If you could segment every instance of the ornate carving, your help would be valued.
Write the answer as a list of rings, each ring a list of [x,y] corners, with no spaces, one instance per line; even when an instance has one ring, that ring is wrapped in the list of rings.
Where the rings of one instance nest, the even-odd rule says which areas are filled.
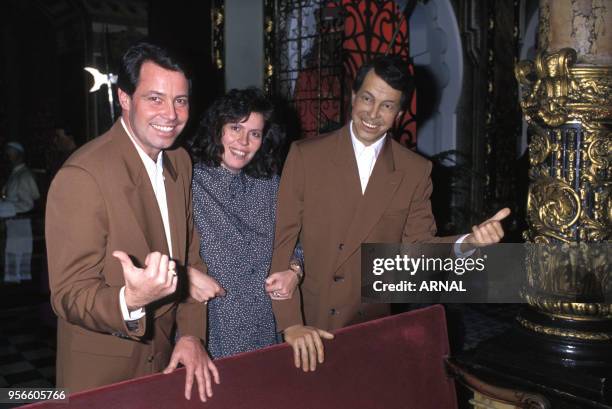
[[[610,187],[612,183],[610,125],[612,121],[612,67],[574,66],[578,56],[573,49],[566,48],[550,54],[540,53],[534,61],[522,61],[516,67],[515,74],[523,89],[521,105],[532,135],[530,146],[530,185],[527,214],[530,228],[526,235],[528,241],[547,245],[530,247],[527,259],[528,285],[523,294],[527,302],[538,310],[562,320],[612,320],[610,298],[612,291],[612,274],[609,270],[611,258],[609,241],[612,229],[612,198]],[[588,340],[611,340],[612,333],[578,332],[567,329],[546,327],[523,320],[523,326],[537,332],[568,338]]]
[[[557,127],[570,120],[598,121],[612,118],[612,108],[609,104],[612,93],[612,67],[573,66],[577,59],[576,52],[568,47],[551,54],[539,53],[535,61],[520,61],[515,68],[515,74],[524,91],[523,98],[521,105],[527,120],[538,120],[551,127]]]
[[[271,94],[273,93],[274,83],[274,76],[275,72],[274,68],[275,50],[276,43],[275,42],[276,36],[274,20],[275,6],[275,0],[264,0],[264,81],[264,89],[266,93]]]
[[[543,163],[546,158],[550,155],[551,151],[551,146],[550,141],[547,134],[540,126],[535,125],[530,128],[532,132],[532,139],[529,145],[529,157],[531,166],[535,166]]]
[[[610,165],[612,146],[611,140],[612,134],[607,134],[593,138],[587,150],[587,154],[592,166],[590,172],[593,176],[597,175],[599,169],[603,170],[607,169]]]
[[[609,306],[605,308],[612,295],[612,282],[609,275],[609,264],[612,248],[608,243],[569,243],[565,244],[526,244],[526,255],[527,280],[528,288],[523,289],[523,295],[531,305],[542,308],[545,312],[568,314],[575,312],[580,316],[588,315],[595,316],[601,312],[606,314],[610,312]],[[596,303],[591,306],[583,303]]]
[[[528,200],[529,216],[534,227],[541,231],[566,231],[575,224],[579,217],[581,209],[580,198],[572,188],[562,181],[549,178],[538,181],[531,185]]]
[[[571,330],[549,327],[538,324],[535,324],[521,317],[517,317],[517,321],[524,327],[535,332],[543,334],[566,338],[570,338],[589,341],[612,341],[612,335],[606,333],[596,332],[591,332]]]
[[[583,303],[564,301],[550,297],[527,294],[523,294],[523,296],[529,304],[538,308],[539,310],[552,315],[575,320],[593,320],[612,319],[612,304],[602,303]]]
[[[576,62],[576,52],[572,49],[567,48],[552,54],[539,53],[535,62],[527,61],[520,62],[515,69],[515,73],[521,85],[531,88],[530,92],[525,93],[521,106],[525,114],[528,118],[539,118],[547,125],[555,127],[567,122],[568,117],[566,107],[571,89],[577,87],[568,69]]]
[[[535,62],[525,61],[518,64],[515,73],[525,92],[521,104],[533,135],[530,145],[530,176],[533,183],[529,194],[528,213],[531,230],[528,237],[546,236],[562,242],[579,240],[598,241],[609,239],[611,226],[610,193],[611,173],[610,166],[610,134],[606,127],[612,119],[611,108],[605,101],[610,101],[612,94],[612,69],[608,67],[571,67],[577,55],[570,49],[564,49],[556,53],[538,55]]]
[[[219,70],[223,70],[224,64],[225,53],[224,50],[224,0],[215,0],[211,8],[212,30],[212,59],[214,64]]]

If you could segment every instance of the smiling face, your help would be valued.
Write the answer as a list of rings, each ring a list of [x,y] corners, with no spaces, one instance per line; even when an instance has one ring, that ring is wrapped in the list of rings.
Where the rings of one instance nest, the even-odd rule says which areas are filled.
[[[221,142],[224,149],[221,159],[221,165],[233,173],[238,173],[251,161],[261,146],[263,138],[263,131],[265,124],[264,116],[260,113],[252,112],[249,116],[236,123],[228,123],[223,126]]]
[[[401,105],[401,91],[394,89],[375,73],[373,69],[367,73],[361,86],[357,92],[352,94],[352,112],[351,116],[353,123],[353,131],[357,139],[367,146],[375,142],[383,136],[393,125],[395,120],[403,113],[400,109]]]
[[[184,74],[178,71],[168,70],[150,61],[145,61],[141,67],[137,87],[131,96],[119,89],[118,93],[124,121],[139,145],[151,159],[156,160],[160,150],[170,148],[185,126],[189,116],[188,81]]]

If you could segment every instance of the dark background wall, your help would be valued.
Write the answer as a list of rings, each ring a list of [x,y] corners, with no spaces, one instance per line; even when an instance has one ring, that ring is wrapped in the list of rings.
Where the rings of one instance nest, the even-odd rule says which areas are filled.
[[[164,1],[149,1],[149,37],[154,41],[178,51],[189,62],[192,73],[192,86],[191,119],[183,137],[189,136],[197,125],[197,120],[201,115],[203,111],[212,101],[217,96],[224,92],[224,83],[222,73],[212,64],[211,35],[211,0],[205,0],[191,1],[187,0],[174,0],[170,2]]]

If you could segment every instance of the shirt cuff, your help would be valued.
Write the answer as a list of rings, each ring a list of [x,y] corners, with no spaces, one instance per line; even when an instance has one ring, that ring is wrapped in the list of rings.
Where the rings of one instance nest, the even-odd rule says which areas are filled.
[[[127,305],[125,299],[125,285],[120,290],[119,298],[121,311],[124,321],[133,321],[138,320],[146,315],[144,308],[140,308],[131,312],[128,310]]]
[[[461,245],[469,234],[466,234],[458,238],[454,245],[454,252],[457,258],[465,258],[469,257],[474,253],[476,249],[475,248],[470,250],[466,252],[462,252],[461,249]]]

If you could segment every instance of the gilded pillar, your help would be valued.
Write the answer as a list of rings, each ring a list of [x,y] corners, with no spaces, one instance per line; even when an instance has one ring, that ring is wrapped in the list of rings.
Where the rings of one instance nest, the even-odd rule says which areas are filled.
[[[541,245],[531,247],[527,264],[529,285],[524,293],[530,308],[518,318],[519,324],[531,331],[553,337],[565,342],[562,352],[576,351],[572,342],[587,342],[594,352],[609,348],[612,340],[612,275],[610,245],[612,226],[612,154],[612,0],[540,0],[540,17],[539,53],[534,61],[521,61],[514,71],[522,89],[521,107],[530,130],[530,186],[527,207],[529,229],[525,235],[526,241]]]

